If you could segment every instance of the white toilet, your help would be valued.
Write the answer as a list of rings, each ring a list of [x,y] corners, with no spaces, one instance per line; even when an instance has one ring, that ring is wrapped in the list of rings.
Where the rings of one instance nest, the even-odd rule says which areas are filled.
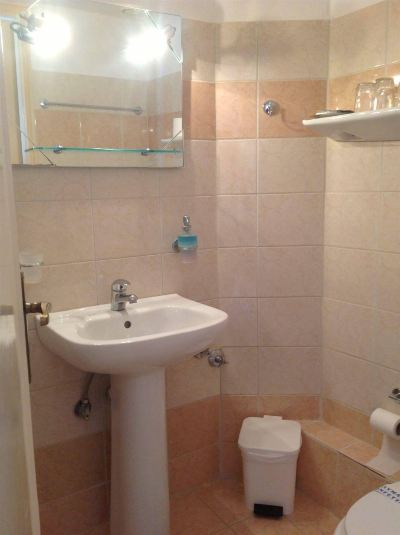
[[[400,535],[400,481],[392,484],[385,485],[369,493],[354,503],[338,526],[334,535]]]

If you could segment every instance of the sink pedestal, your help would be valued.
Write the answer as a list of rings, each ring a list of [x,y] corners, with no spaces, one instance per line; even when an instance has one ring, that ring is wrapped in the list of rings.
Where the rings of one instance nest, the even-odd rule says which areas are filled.
[[[144,375],[112,375],[111,380],[112,469],[111,482],[111,535],[169,535],[169,501],[165,389],[165,371],[163,367]]]

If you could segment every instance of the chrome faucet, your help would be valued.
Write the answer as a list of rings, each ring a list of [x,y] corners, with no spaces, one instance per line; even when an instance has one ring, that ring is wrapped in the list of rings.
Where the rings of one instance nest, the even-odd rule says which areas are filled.
[[[134,294],[126,294],[128,287],[131,283],[124,279],[117,279],[112,283],[111,288],[111,311],[121,311],[126,309],[126,303],[128,302],[132,304],[138,302],[138,297]]]

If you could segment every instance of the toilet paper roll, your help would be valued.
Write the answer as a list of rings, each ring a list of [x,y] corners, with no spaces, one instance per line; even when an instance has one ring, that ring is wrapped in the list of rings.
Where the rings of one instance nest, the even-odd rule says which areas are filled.
[[[370,419],[370,423],[373,428],[377,430],[394,439],[400,440],[400,416],[384,409],[378,408],[371,413]]]

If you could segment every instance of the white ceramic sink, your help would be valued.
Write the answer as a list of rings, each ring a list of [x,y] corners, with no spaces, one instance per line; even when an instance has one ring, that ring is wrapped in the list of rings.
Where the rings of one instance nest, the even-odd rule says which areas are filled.
[[[49,325],[42,327],[37,322],[37,331],[43,344],[73,365],[85,371],[107,374],[137,374],[144,373],[158,367],[165,367],[198,353],[205,349],[212,343],[227,321],[227,313],[185,298],[175,294],[141,299],[136,304],[128,304],[125,311],[110,311],[110,305],[102,305],[61,312],[51,313]]]
[[[169,535],[169,505],[165,379],[165,367],[179,362],[208,348],[227,321],[228,315],[224,312],[173,294],[164,296],[141,299],[136,303],[127,305],[124,311],[111,311],[110,305],[102,305],[61,312],[51,313],[48,326],[40,326],[38,317],[36,325],[39,337],[45,346],[81,370],[111,375],[111,425],[112,429],[111,496],[111,535]]]

